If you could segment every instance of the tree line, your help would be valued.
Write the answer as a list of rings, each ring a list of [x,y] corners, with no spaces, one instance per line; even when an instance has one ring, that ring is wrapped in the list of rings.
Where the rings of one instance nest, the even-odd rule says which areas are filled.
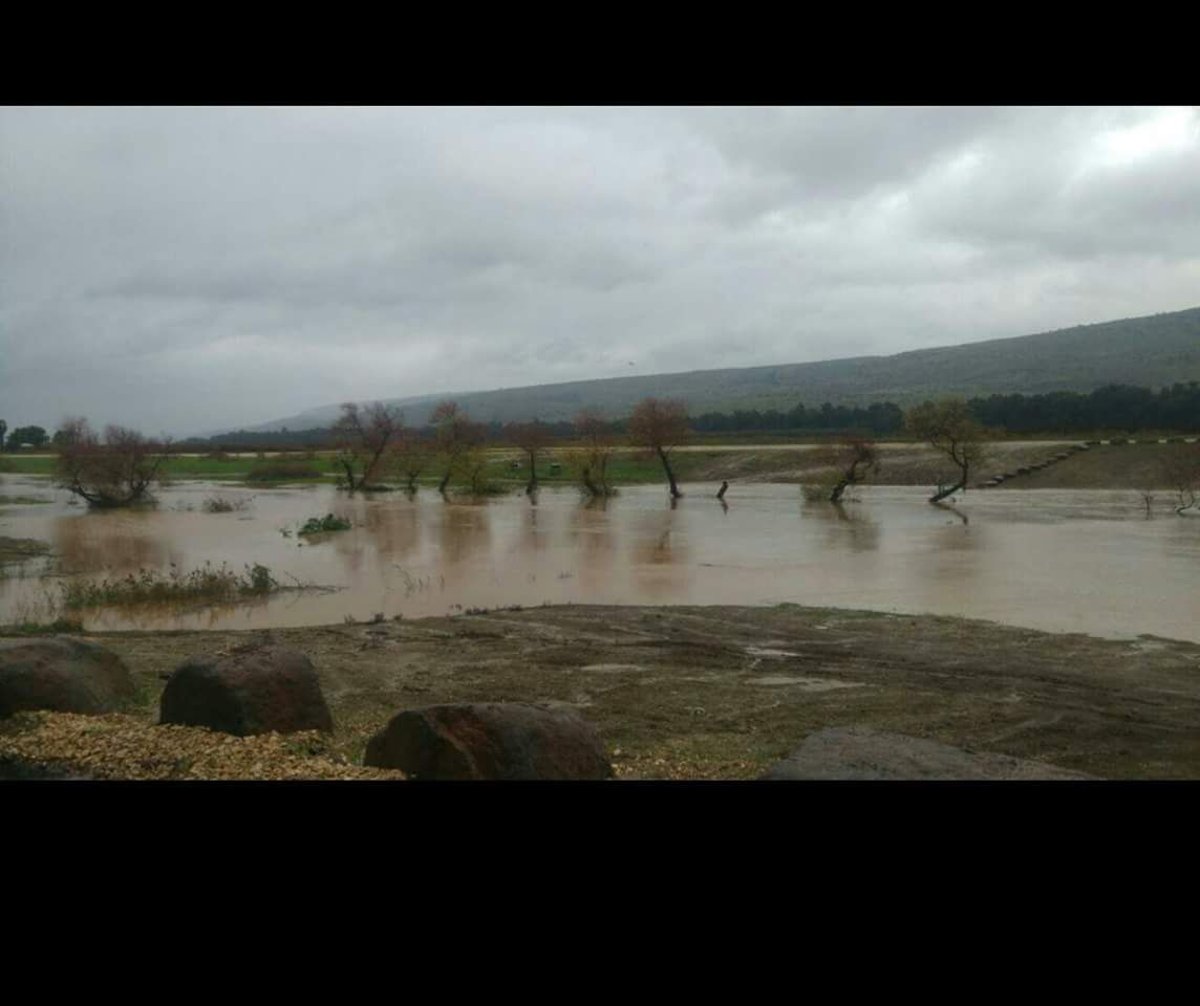
[[[1063,391],[1029,395],[1015,393],[970,398],[965,404],[971,416],[983,426],[998,433],[1081,433],[1108,430],[1131,434],[1146,431],[1200,432],[1200,382],[1187,382],[1158,390],[1115,384],[1086,393]],[[865,407],[838,405],[826,402],[816,408],[799,403],[788,411],[743,409],[726,412],[711,411],[687,417],[688,428],[698,433],[802,433],[818,436],[835,436],[853,433],[878,438],[905,434],[905,411],[894,402],[878,402]],[[237,431],[206,438],[192,438],[181,443],[182,449],[213,448],[255,450],[292,447],[329,450],[337,445],[337,427],[264,432]],[[554,440],[577,440],[595,435],[597,423],[609,434],[621,436],[629,433],[629,418],[606,419],[588,409],[586,423],[562,420],[540,424],[546,436]],[[479,424],[478,434],[486,443],[510,443],[511,425],[495,421]],[[437,420],[415,428],[415,435],[431,440],[437,438]]]
[[[1177,383],[1159,390],[1125,385],[1110,385],[1085,393],[1062,391],[1029,395],[1019,393],[970,398],[965,404],[972,417],[985,428],[1012,433],[1065,433],[1110,430],[1133,434],[1144,431],[1200,432],[1200,382]],[[783,432],[800,431],[818,434],[839,434],[854,430],[880,437],[903,433],[906,413],[893,402],[874,403],[868,407],[836,406],[827,402],[815,409],[799,404],[787,411],[736,410],[728,413],[708,412],[689,420],[696,432]]]
[[[437,405],[426,428],[406,427],[401,409],[378,402],[365,406],[344,402],[339,419],[331,429],[340,485],[352,493],[402,488],[415,494],[419,478],[433,476],[442,495],[454,477],[475,496],[503,489],[487,483],[489,425],[473,421],[458,403],[449,399]],[[173,450],[171,442],[152,440],[133,430],[109,425],[101,436],[81,417],[66,420],[55,434],[57,482],[94,507],[122,507],[148,499],[150,486],[161,480],[163,469]],[[566,452],[583,489],[596,498],[614,494],[607,472],[613,453],[622,445],[642,450],[662,463],[673,505],[681,495],[672,464],[672,452],[695,432],[682,400],[650,398],[639,401],[625,421],[611,423],[588,409],[576,415],[571,425],[576,441]],[[915,406],[902,414],[903,432],[912,439],[926,443],[954,464],[955,474],[949,483],[940,483],[929,501],[937,504],[966,489],[970,477],[987,455],[987,441],[994,436],[961,398],[945,398]],[[827,483],[805,487],[837,505],[849,488],[866,480],[880,465],[879,449],[867,433],[852,433],[830,440],[816,460],[826,472]],[[534,420],[507,424],[499,431],[506,444],[519,448],[529,461],[525,491],[532,496],[538,489],[538,460],[554,442],[551,425]],[[1181,511],[1195,505],[1195,488],[1200,482],[1200,451],[1188,451],[1170,480],[1179,490]],[[723,502],[727,481],[716,495]],[[1175,387],[1192,392],[1196,385]]]
[[[1018,394],[1003,395],[993,394],[986,398],[974,398],[967,402],[973,416],[984,426],[1005,430],[1010,433],[1116,431],[1131,433],[1146,431],[1200,432],[1200,383],[1194,381],[1165,387],[1156,392],[1147,388],[1124,385],[1109,385],[1088,393],[1056,392],[1029,396]]]

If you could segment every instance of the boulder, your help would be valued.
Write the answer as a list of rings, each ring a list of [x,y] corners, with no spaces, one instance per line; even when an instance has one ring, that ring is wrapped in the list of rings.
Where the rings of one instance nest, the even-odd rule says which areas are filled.
[[[593,780],[610,778],[613,770],[595,729],[574,711],[511,703],[482,703],[432,706],[399,713],[367,744],[364,765],[400,769],[411,778],[431,780]]]
[[[762,778],[768,780],[1034,780],[1087,779],[1091,776],[1043,762],[1018,758],[999,753],[972,751],[921,738],[875,730],[867,727],[826,728],[809,735],[801,746],[771,768]]]
[[[300,651],[270,644],[248,644],[225,654],[192,658],[179,665],[167,681],[160,702],[160,723],[199,726],[226,733],[242,736],[271,732],[287,733],[314,729],[332,732],[333,721],[312,662]]]
[[[135,687],[129,671],[119,656],[101,645],[69,636],[0,640],[0,719],[24,710],[42,710],[86,714],[101,714],[120,710],[135,696]]]

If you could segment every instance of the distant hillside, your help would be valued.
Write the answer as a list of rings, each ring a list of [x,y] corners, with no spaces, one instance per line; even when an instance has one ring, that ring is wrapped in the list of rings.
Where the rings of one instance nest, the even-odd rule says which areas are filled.
[[[481,392],[448,392],[388,401],[404,408],[407,424],[423,425],[436,402],[452,396],[478,420],[569,419],[581,408],[592,405],[608,416],[626,415],[637,401],[649,395],[684,398],[692,414],[739,409],[787,409],[797,403],[861,405],[890,400],[904,406],[930,397],[950,394],[1037,393],[1058,390],[1086,392],[1113,382],[1154,388],[1200,379],[1200,307],[1182,311],[1076,327],[1045,333],[905,353],[808,363],[602,379]],[[253,430],[300,429],[330,425],[339,413],[334,404],[256,426]]]

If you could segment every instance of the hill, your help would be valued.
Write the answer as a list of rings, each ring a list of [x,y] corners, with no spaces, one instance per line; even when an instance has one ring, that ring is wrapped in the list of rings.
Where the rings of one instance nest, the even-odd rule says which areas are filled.
[[[570,419],[579,409],[589,405],[612,417],[627,414],[637,401],[649,395],[684,398],[692,415],[708,411],[786,409],[798,403],[861,405],[890,400],[904,406],[935,396],[958,394],[966,397],[996,393],[1041,393],[1058,390],[1086,392],[1115,382],[1153,388],[1200,379],[1200,308],[1082,326],[1037,334],[895,354],[806,363],[602,379],[479,392],[445,392],[388,401],[405,409],[406,423],[423,424],[437,401],[453,397],[480,421],[522,420],[535,416],[547,421]],[[301,429],[328,426],[339,413],[334,404],[256,426],[252,430]]]

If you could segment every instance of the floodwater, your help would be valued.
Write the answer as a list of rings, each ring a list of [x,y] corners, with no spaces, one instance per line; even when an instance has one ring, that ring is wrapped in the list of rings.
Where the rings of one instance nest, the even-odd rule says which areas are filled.
[[[337,591],[291,591],[231,607],[194,609],[88,610],[81,614],[87,629],[279,627],[453,613],[467,609],[551,603],[809,605],[982,618],[1040,629],[1119,637],[1146,634],[1200,641],[1200,519],[1176,516],[1164,507],[1148,519],[1139,496],[1131,491],[1008,490],[968,492],[955,509],[930,506],[919,487],[867,487],[842,508],[803,502],[797,485],[734,484],[723,507],[707,487],[690,492],[672,509],[661,486],[628,487],[605,505],[584,505],[574,490],[541,491],[535,505],[519,493],[472,503],[448,503],[432,491],[351,498],[330,486],[253,490],[186,482],[161,492],[157,509],[91,513],[41,478],[8,476],[0,481],[0,497],[44,497],[49,503],[0,506],[0,536],[41,538],[53,547],[54,557],[10,568],[0,580],[0,623],[45,616],[63,575],[101,578],[149,569],[186,571],[203,564],[266,565],[281,582],[337,587]],[[332,512],[352,521],[353,529],[304,540],[294,532],[307,518]],[[246,499],[245,511],[209,515],[201,508],[206,496]]]

